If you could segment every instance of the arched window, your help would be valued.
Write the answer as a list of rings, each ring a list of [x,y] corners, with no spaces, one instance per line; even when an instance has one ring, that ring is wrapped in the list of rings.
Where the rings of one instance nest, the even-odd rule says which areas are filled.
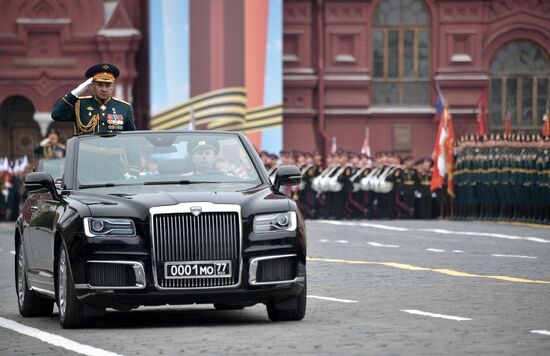
[[[504,129],[507,112],[510,111],[512,129],[524,132],[539,130],[542,125],[542,118],[544,114],[549,92],[549,79],[550,72],[548,60],[542,50],[531,42],[519,40],[508,43],[497,52],[492,61],[490,71],[491,78],[490,87],[490,107],[491,129]]]
[[[430,101],[430,15],[423,0],[382,0],[374,11],[373,28],[373,104],[378,105],[428,105]]]

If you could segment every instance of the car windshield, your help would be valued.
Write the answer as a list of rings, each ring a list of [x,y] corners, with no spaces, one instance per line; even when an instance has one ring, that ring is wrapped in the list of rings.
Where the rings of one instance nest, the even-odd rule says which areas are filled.
[[[38,164],[36,171],[49,173],[53,178],[55,180],[61,178],[63,175],[64,166],[65,162],[65,158],[53,158],[49,159],[41,159]]]
[[[155,132],[151,133],[107,136],[90,136],[79,140],[77,167],[77,185],[79,189],[102,187],[137,185],[164,185],[220,183],[258,185],[261,181],[249,155],[237,134]]]

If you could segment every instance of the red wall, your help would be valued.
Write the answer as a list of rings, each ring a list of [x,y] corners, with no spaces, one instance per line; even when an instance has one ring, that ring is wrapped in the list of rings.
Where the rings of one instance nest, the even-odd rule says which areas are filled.
[[[437,127],[433,120],[437,97],[435,85],[440,87],[448,103],[455,122],[456,135],[476,132],[476,101],[489,82],[489,66],[496,51],[511,40],[533,40],[548,56],[550,48],[550,2],[502,0],[463,1],[459,0],[425,0],[432,24],[431,63],[433,89],[431,105],[421,108],[408,108],[401,110],[389,107],[382,112],[371,106],[371,27],[373,12],[380,0],[284,0],[284,110],[283,143],[285,151],[294,149],[308,151],[323,147],[322,130],[326,132],[326,150],[330,149],[332,137],[336,136],[339,147],[359,152],[364,137],[365,127],[370,128],[370,143],[373,151],[394,151],[394,125],[409,126],[411,149],[397,150],[403,154],[411,154],[417,158],[431,155]],[[324,65],[324,96],[319,99],[320,75],[320,59]],[[464,62],[453,61],[454,54],[467,54],[472,60]],[[340,54],[352,55],[354,61],[337,61]],[[324,125],[319,125],[319,109],[324,111]],[[325,39],[319,44],[319,32]],[[321,14],[321,28],[317,25]]]

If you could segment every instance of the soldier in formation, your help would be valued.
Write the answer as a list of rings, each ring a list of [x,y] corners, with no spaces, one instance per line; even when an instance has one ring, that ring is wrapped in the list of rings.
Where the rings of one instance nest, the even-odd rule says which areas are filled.
[[[458,143],[456,165],[454,174],[456,194],[451,218],[460,219],[503,220],[526,222],[550,223],[550,139],[539,135],[517,134],[505,135],[491,134],[480,137],[472,135],[461,137]]]
[[[402,218],[431,219],[438,216],[439,206],[438,194],[429,192],[431,179],[432,159],[425,159],[415,162],[410,156],[403,159],[396,154],[383,152],[376,155],[373,159],[364,154],[341,151],[328,155],[325,165],[320,152],[307,153],[295,152],[281,152],[281,164],[295,164],[301,169],[302,181],[300,185],[295,187],[283,187],[284,193],[296,200],[303,214],[308,218],[332,219],[359,218],[386,219]],[[260,155],[271,179],[275,177],[277,165],[274,158],[266,152],[261,152]]]

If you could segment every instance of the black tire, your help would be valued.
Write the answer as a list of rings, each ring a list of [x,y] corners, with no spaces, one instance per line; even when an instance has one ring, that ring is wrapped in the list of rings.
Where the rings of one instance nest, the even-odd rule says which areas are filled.
[[[63,244],[60,245],[57,261],[57,293],[56,293],[59,310],[59,320],[62,327],[66,329],[79,328],[86,327],[92,325],[94,320],[93,318],[85,316],[84,311],[84,304],[77,299],[73,280],[67,253]]]
[[[296,308],[288,309],[278,308],[276,303],[272,301],[267,304],[267,311],[270,321],[298,321],[303,319],[305,315],[306,309],[307,285],[305,283],[303,291],[299,295],[291,298],[295,298],[297,307]]]
[[[35,294],[28,289],[27,281],[25,251],[22,245],[22,241],[20,241],[17,247],[15,258],[15,284],[18,301],[19,313],[24,317],[48,316],[52,314],[54,301],[45,297],[42,297]]]
[[[214,303],[214,306],[216,310],[241,310],[245,308],[245,306],[240,304],[222,303]]]

